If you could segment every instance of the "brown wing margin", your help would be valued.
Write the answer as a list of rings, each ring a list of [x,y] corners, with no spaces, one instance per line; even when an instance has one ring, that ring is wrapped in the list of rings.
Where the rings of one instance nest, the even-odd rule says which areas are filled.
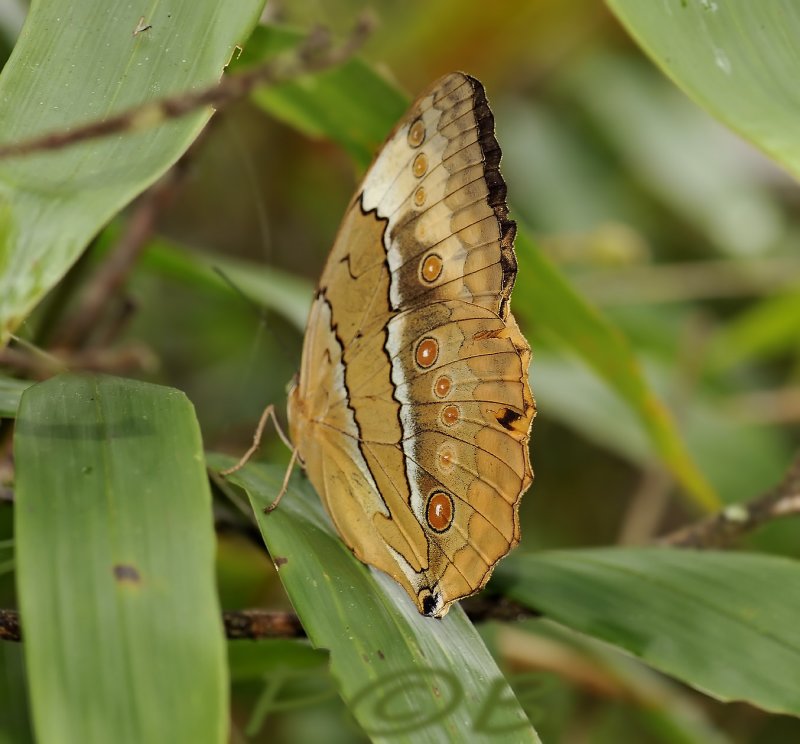
[[[478,129],[478,140],[483,156],[484,176],[489,192],[486,203],[493,208],[500,230],[501,266],[503,272],[499,313],[500,317],[505,320],[508,314],[509,298],[513,288],[517,271],[517,262],[513,247],[516,230],[516,223],[508,218],[508,210],[506,202],[507,188],[499,169],[502,152],[495,135],[495,120],[489,106],[483,85],[475,77],[462,73],[472,86],[474,98],[474,113]]]

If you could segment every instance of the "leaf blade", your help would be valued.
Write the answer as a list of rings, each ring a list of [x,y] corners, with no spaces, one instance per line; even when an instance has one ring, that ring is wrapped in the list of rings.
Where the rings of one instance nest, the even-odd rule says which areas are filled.
[[[608,548],[549,552],[516,557],[498,569],[498,581],[511,596],[567,626],[624,649],[657,668],[722,701],[745,700],[768,711],[800,715],[800,639],[795,618],[800,610],[800,595],[793,589],[800,579],[800,562],[766,555],[652,548],[623,549]]]
[[[245,0],[222,13],[212,0],[180,0],[167,6],[157,5],[147,20],[153,28],[133,37],[137,21],[126,7],[91,0],[77,4],[60,0],[33,2],[19,41],[0,76],[0,94],[8,112],[0,121],[0,142],[15,142],[103,118],[154,99],[217,82],[236,44],[243,42],[263,4],[263,0]],[[90,240],[110,217],[169,168],[203,128],[211,113],[205,108],[162,126],[119,137],[94,140],[73,147],[0,161],[0,347],[50,287],[62,277]]]
[[[66,375],[32,387],[23,394],[14,440],[17,469],[15,524],[18,587],[34,723],[39,739],[69,742],[184,741],[223,742],[227,733],[227,678],[224,642],[214,580],[215,545],[199,430],[189,401],[177,391],[137,382]]]
[[[278,493],[283,475],[282,468],[251,464],[228,478],[247,492],[263,535],[289,596],[314,645],[330,649],[331,668],[340,685],[342,696],[372,741],[419,742],[450,740],[491,741],[490,733],[480,731],[480,719],[474,715],[486,707],[490,691],[503,700],[505,707],[489,716],[490,727],[513,729],[518,741],[540,741],[484,645],[460,607],[454,607],[442,621],[421,617],[402,589],[388,577],[361,564],[339,539],[310,484],[294,478],[280,507],[266,516],[262,510]],[[391,683],[405,674],[408,689],[397,689],[397,700],[409,717],[421,710],[424,724],[409,726],[395,721],[395,730],[369,706],[371,694],[391,689]],[[214,468],[232,465],[233,459],[209,454],[209,465]]]
[[[800,32],[800,11],[793,2],[755,4],[742,0],[715,2],[708,0],[666,0],[660,3],[642,3],[635,0],[608,0],[608,5],[632,36],[664,72],[697,103],[785,167],[796,177],[800,176],[800,148],[795,135],[797,115],[800,108],[796,82],[800,69],[795,40]]]

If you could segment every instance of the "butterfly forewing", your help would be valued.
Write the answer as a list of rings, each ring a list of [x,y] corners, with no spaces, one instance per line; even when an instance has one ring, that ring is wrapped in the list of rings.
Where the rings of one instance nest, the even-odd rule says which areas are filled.
[[[517,268],[513,249],[514,223],[508,220],[493,119],[479,81],[456,72],[439,80],[411,106],[369,169],[346,214],[321,279],[309,319],[299,379],[289,398],[289,414],[293,441],[342,538],[360,559],[386,572],[402,584],[424,615],[443,616],[451,603],[482,588],[496,563],[519,541],[518,503],[532,479],[527,444],[535,406],[528,383],[529,348],[507,307]]]

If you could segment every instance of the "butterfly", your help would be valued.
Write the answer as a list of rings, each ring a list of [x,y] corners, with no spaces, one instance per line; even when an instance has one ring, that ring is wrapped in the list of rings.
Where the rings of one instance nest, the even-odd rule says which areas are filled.
[[[305,336],[300,371],[287,401],[290,435],[298,456],[342,538],[358,558],[390,575],[403,586],[424,616],[443,617],[453,602],[481,590],[496,564],[520,540],[518,502],[532,480],[528,443],[536,407],[527,378],[531,351],[508,308],[517,268],[513,244],[516,226],[507,216],[506,187],[498,169],[501,153],[494,134],[494,120],[480,81],[457,72],[439,79],[413,103],[380,150],[348,207],[315,294]]]

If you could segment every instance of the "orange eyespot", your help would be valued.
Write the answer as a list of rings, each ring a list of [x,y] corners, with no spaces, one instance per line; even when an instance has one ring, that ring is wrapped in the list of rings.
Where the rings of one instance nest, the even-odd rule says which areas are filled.
[[[432,529],[437,532],[442,532],[449,528],[453,519],[453,502],[451,497],[446,493],[442,491],[437,491],[430,495],[427,505],[426,512],[427,522]]]
[[[427,282],[432,283],[440,276],[443,268],[443,262],[440,256],[436,254],[429,254],[423,261],[421,267],[421,274],[423,279]]]
[[[435,382],[434,387],[434,391],[437,396],[443,398],[450,392],[452,386],[452,382],[450,378],[446,376],[440,376]]]
[[[436,340],[432,338],[424,338],[418,345],[416,351],[416,359],[417,363],[420,367],[427,368],[433,365],[437,361],[439,348]]]
[[[421,145],[425,138],[425,127],[421,119],[417,119],[411,126],[408,133],[408,144],[412,147],[417,147]]]
[[[452,426],[458,422],[460,418],[460,412],[457,406],[453,405],[447,405],[442,411],[442,415],[441,415],[443,423],[448,426]]]
[[[426,197],[426,193],[424,188],[421,186],[414,192],[414,202],[416,206],[420,207],[424,205]]]
[[[428,159],[424,152],[420,152],[415,158],[412,165],[412,171],[414,176],[418,178],[422,177],[427,172],[428,166]]]

